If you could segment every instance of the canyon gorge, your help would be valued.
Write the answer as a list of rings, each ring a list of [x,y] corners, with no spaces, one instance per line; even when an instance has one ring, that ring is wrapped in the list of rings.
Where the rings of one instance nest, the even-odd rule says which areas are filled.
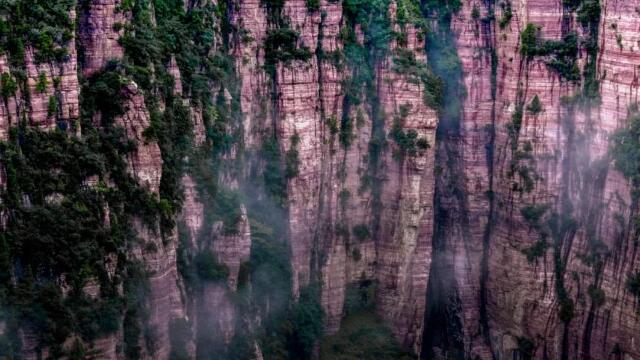
[[[472,360],[583,359],[640,360],[640,80],[640,0],[0,0],[0,360],[83,359],[449,359]]]

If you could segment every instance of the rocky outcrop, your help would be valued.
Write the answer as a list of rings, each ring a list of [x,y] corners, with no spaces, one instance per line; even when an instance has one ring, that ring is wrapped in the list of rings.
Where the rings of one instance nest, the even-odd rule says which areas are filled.
[[[228,284],[230,291],[236,291],[238,284],[238,279],[242,264],[249,261],[251,246],[251,233],[246,209],[244,205],[240,205],[240,215],[236,225],[236,234],[225,234],[221,231],[222,223],[215,223],[213,233],[216,234],[212,245],[212,249],[218,261],[223,264],[229,269]]]
[[[82,73],[86,78],[101,69],[110,60],[117,60],[123,58],[124,52],[118,41],[127,20],[124,12],[121,8],[122,0],[99,0],[97,1],[82,1],[80,6],[79,31],[79,40],[83,44],[82,61]]]
[[[5,97],[3,95],[2,103],[2,107],[0,107],[0,140],[6,141],[9,136],[9,130],[12,125],[16,124],[19,118],[18,117],[19,101],[20,97],[14,95]],[[0,55],[0,74],[7,74],[4,76],[11,76],[13,79],[7,57],[4,53],[3,55]]]
[[[124,115],[116,119],[116,124],[124,128],[126,137],[133,141],[136,145],[136,149],[128,156],[127,162],[131,173],[138,181],[142,185],[149,189],[152,193],[157,194],[159,191],[162,172],[162,158],[158,144],[145,139],[144,132],[150,125],[150,116],[144,101],[144,97],[134,82],[130,82],[124,89],[123,97],[126,99],[124,106],[126,110]]]
[[[7,84],[2,84],[8,88],[3,90],[2,106],[0,112],[0,139],[7,140],[9,127],[17,125],[19,121],[25,120],[29,125],[38,127],[45,130],[51,130],[59,126],[66,128],[79,119],[79,99],[80,87],[78,79],[78,68],[75,38],[71,37],[65,48],[66,54],[60,61],[39,62],[36,58],[35,51],[32,46],[27,46],[24,52],[24,69],[11,69],[8,57],[13,55],[5,53],[0,58],[0,73],[8,79]],[[25,83],[21,82],[12,71],[24,70]],[[71,21],[75,21],[75,9],[68,14]],[[11,93],[9,83],[13,83],[16,89]]]
[[[58,122],[64,122],[68,125],[79,118],[79,97],[80,89],[77,72],[78,71],[77,56],[73,38],[67,48],[66,60],[58,64],[44,63],[37,63],[32,49],[27,50],[25,64],[29,97],[29,117],[31,125],[50,130],[56,127]]]

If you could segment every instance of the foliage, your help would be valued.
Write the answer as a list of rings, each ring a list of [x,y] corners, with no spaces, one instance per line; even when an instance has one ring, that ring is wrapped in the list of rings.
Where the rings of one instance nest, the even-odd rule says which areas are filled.
[[[443,102],[443,89],[444,85],[441,79],[433,74],[427,67],[426,63],[421,62],[416,59],[413,51],[404,49],[398,49],[393,60],[394,65],[392,69],[397,73],[405,75],[410,83],[421,84],[424,86],[424,103],[428,106],[439,111],[442,110]]]
[[[320,289],[318,285],[312,285],[301,290],[298,302],[293,306],[292,313],[292,324],[294,331],[291,338],[289,351],[298,354],[298,358],[305,359],[311,358],[314,347],[323,334],[323,326],[324,312],[319,300],[320,298]]]
[[[517,349],[521,357],[521,359],[525,360],[529,360],[533,359],[533,357],[535,350],[535,344],[531,339],[524,337],[517,337],[517,345],[518,345]]]
[[[539,35],[540,27],[529,22],[521,32],[520,37],[520,53],[524,56],[530,59],[534,57],[537,54],[540,43]]]
[[[390,138],[396,143],[400,151],[401,155],[408,155],[412,156],[417,154],[418,150],[423,151],[429,148],[430,146],[425,138],[418,138],[418,134],[415,130],[411,129],[405,132],[402,128],[398,119],[396,119],[389,134]]]
[[[274,137],[263,140],[261,152],[261,156],[265,163],[263,174],[263,181],[265,189],[279,204],[284,204],[286,197],[286,185],[285,176],[281,167],[280,162],[281,156],[278,142]]]
[[[130,218],[137,216],[152,218],[156,210],[153,200],[126,172],[121,156],[132,150],[117,131],[108,135],[87,127],[84,139],[71,137],[60,131],[46,133],[32,129],[12,130],[10,141],[1,145],[3,156],[2,163],[7,172],[7,186],[2,196],[3,202],[11,214],[4,234],[10,258],[21,263],[21,270],[10,270],[16,278],[17,284],[4,283],[0,285],[0,293],[6,293],[12,304],[12,313],[20,323],[27,324],[36,334],[41,344],[50,346],[55,354],[63,351],[60,346],[73,331],[78,332],[85,341],[118,330],[118,317],[124,309],[139,306],[126,295],[123,299],[117,293],[118,279],[109,280],[106,271],[108,263],[106,254],[120,254],[136,242],[131,230]],[[88,279],[94,279],[101,284],[101,296],[95,300],[87,297],[81,290]],[[131,270],[133,265],[123,259],[118,264],[118,269],[126,283],[131,277],[144,276]],[[56,282],[62,275],[71,289],[70,296],[63,298]],[[89,187],[84,183],[90,177],[101,179],[98,185]],[[104,223],[106,206],[111,209],[109,216],[111,227]],[[111,187],[105,186],[103,181],[109,179],[114,183]],[[113,152],[118,147],[120,154]]]
[[[573,300],[567,297],[561,297],[559,300],[559,306],[558,315],[560,320],[567,323],[574,317],[575,313],[575,306]]]
[[[1,95],[6,103],[7,99],[15,95],[17,90],[17,85],[14,79],[10,73],[5,72],[1,74],[0,81]]]
[[[549,206],[545,204],[538,205],[532,204],[534,205],[526,205],[520,209],[521,214],[526,221],[532,226],[537,226],[540,224],[540,220],[545,213],[546,213],[549,208]]]
[[[366,240],[370,238],[371,235],[368,226],[365,224],[358,224],[353,227],[352,231],[357,240],[361,242]]]
[[[291,144],[290,149],[286,152],[285,157],[285,178],[290,179],[296,177],[299,173],[300,162],[298,149],[297,148],[300,141],[300,137],[296,134],[291,136]]]
[[[537,115],[543,111],[543,108],[539,98],[537,94],[535,94],[530,104],[526,108],[529,113],[533,115]]]
[[[474,4],[472,10],[471,15],[472,19],[477,20],[480,18],[480,12],[478,7],[477,4]]]
[[[535,262],[536,260],[544,255],[549,246],[548,242],[544,239],[539,239],[534,244],[529,247],[522,250],[522,252],[526,257],[528,262],[531,263]]]
[[[371,280],[367,279],[363,273],[359,281],[354,283],[348,284],[345,292],[344,309],[345,315],[349,315],[364,311],[373,311],[375,307],[375,298],[376,284]]]
[[[51,117],[55,115],[57,113],[58,109],[58,104],[57,100],[55,96],[49,96],[47,108],[47,117]]]
[[[311,12],[318,11],[320,8],[320,0],[306,0],[306,6],[308,11]]]
[[[366,310],[351,314],[342,320],[340,331],[333,335],[326,337],[322,342],[320,349],[320,359],[351,360],[374,360],[408,360],[416,358],[409,353],[402,350],[395,340],[391,332],[374,312]]]
[[[600,288],[597,287],[593,285],[588,286],[588,293],[592,301],[593,306],[598,307],[604,305],[606,298],[605,292]]]
[[[299,33],[289,28],[283,27],[282,28],[272,29],[268,30],[264,43],[265,58],[264,62],[264,66],[268,73],[274,74],[276,65],[281,62],[288,66],[294,61],[308,61],[312,55],[309,49],[303,45],[298,47],[299,37]]]
[[[212,252],[207,250],[203,250],[196,255],[195,260],[195,265],[197,273],[200,279],[206,281],[215,281],[226,280],[229,274],[229,270],[224,264],[220,264],[215,257]]]
[[[577,81],[580,77],[580,72],[576,61],[578,53],[578,35],[574,32],[570,32],[564,36],[562,40],[542,40],[540,37],[540,27],[530,23],[528,23],[521,33],[521,41],[520,52],[528,61],[537,56],[545,57],[547,66],[557,71],[560,76],[569,81]]]
[[[422,32],[426,31],[427,25],[425,20],[421,13],[420,8],[420,1],[416,0],[397,0],[396,19],[397,23],[403,28],[408,24],[412,24],[415,28]]]
[[[0,48],[7,52],[13,65],[18,67],[24,64],[25,56],[25,50],[29,45],[35,49],[35,58],[37,62],[63,61],[67,53],[66,47],[73,37],[74,22],[69,15],[76,5],[74,0],[59,0],[55,1],[45,0],[19,0],[15,1],[0,1],[0,19]]]
[[[42,93],[46,91],[48,84],[48,80],[46,74],[43,72],[41,72],[38,77],[38,80],[36,84],[36,90],[37,92]]]
[[[460,126],[460,113],[462,102],[466,95],[465,89],[462,85],[462,66],[457,51],[455,38],[450,30],[452,16],[459,11],[462,5],[459,0],[450,1],[440,0],[428,0],[423,2],[424,14],[437,20],[436,25],[426,36],[428,65],[431,71],[439,80],[431,85],[435,90],[433,94],[439,94],[433,98],[441,100],[439,105],[440,122],[443,128],[456,129]]]
[[[633,186],[632,192],[636,198],[639,194],[638,189],[640,185],[640,114],[635,106],[629,107],[629,113],[627,117],[627,125],[614,133],[610,139],[610,153],[614,160],[614,167],[619,171],[630,181]]]
[[[505,0],[507,1],[502,1],[500,4],[502,11],[502,16],[499,22],[499,25],[500,29],[504,29],[509,24],[511,20],[513,15],[512,12],[511,4],[510,0]]]
[[[635,274],[629,274],[626,282],[627,290],[632,293],[631,294],[635,295],[638,300],[640,300],[640,271],[636,271]]]
[[[589,28],[595,24],[599,23],[600,14],[601,10],[600,2],[597,0],[583,0],[581,3],[581,7],[577,10],[578,19],[582,26]]]

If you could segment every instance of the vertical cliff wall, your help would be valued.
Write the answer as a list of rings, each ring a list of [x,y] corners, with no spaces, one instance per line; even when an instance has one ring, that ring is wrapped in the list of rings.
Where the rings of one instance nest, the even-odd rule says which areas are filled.
[[[638,342],[638,165],[634,162],[638,58],[637,3],[617,0],[433,1],[397,0],[307,0],[135,1],[105,0],[72,2],[18,1],[1,5],[0,55],[3,235],[0,239],[0,324],[0,355],[121,359],[318,357],[320,337],[338,334],[356,299],[371,306],[400,346],[424,358],[631,359],[640,357]]]
[[[608,139],[616,129],[626,126],[627,108],[633,102],[633,76],[625,77],[628,85],[621,85],[622,78],[613,74],[631,71],[626,62],[623,29],[624,17],[616,14],[619,4],[583,2],[574,4],[529,1],[524,3],[504,2],[493,4],[463,2],[451,22],[462,67],[463,83],[467,91],[457,135],[444,138],[443,158],[454,162],[447,169],[464,182],[449,182],[442,186],[461,186],[464,195],[452,201],[443,193],[443,234],[433,239],[444,251],[433,256],[439,275],[453,268],[456,275],[446,278],[456,287],[452,295],[435,301],[433,320],[443,319],[445,311],[453,312],[459,327],[449,325],[449,331],[459,334],[465,339],[458,343],[444,341],[446,334],[428,333],[429,341],[439,345],[422,353],[426,357],[448,347],[451,353],[459,351],[469,357],[502,358],[518,355],[527,358],[607,358],[611,355],[637,357],[629,320],[635,317],[636,300],[625,285],[636,267],[634,246],[625,241],[636,231],[626,220],[635,209],[629,192],[633,187],[613,168]],[[459,217],[460,225],[447,220],[452,214]],[[608,51],[618,59],[612,68]],[[433,285],[443,287],[442,280],[432,278]],[[625,257],[620,267],[619,256]]]

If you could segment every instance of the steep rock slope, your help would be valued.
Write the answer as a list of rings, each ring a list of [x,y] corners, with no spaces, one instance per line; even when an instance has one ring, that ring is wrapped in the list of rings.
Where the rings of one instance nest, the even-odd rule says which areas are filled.
[[[443,186],[462,186],[464,198],[443,205],[446,214],[452,210],[461,218],[461,230],[444,230],[445,240],[433,239],[443,244],[443,259],[433,259],[442,272],[453,266],[454,300],[442,299],[456,313],[463,341],[456,346],[467,356],[484,358],[509,357],[514,353],[527,358],[544,358],[638,356],[634,340],[637,323],[636,300],[625,285],[637,267],[633,240],[635,229],[627,220],[635,207],[629,193],[632,186],[610,165],[613,159],[608,155],[609,137],[617,127],[624,127],[629,105],[633,103],[633,77],[610,75],[632,71],[625,63],[632,50],[624,51],[624,17],[618,14],[621,4],[603,3],[601,13],[591,1],[575,4],[529,1],[524,3],[477,4],[465,2],[454,16],[451,27],[456,31],[457,45],[467,94],[461,116],[459,136],[446,138],[457,151],[444,151],[456,162],[448,171],[465,178],[463,184],[449,182]],[[535,36],[534,47],[553,45],[575,55],[566,56],[538,47],[532,53],[527,34]],[[490,149],[483,158],[477,152],[484,147]],[[577,46],[572,44],[572,35],[581,39]],[[633,31],[627,30],[626,36],[634,38]],[[589,40],[598,47],[588,49]],[[432,341],[439,336],[429,334]]]
[[[337,334],[356,297],[365,297],[402,347],[425,358],[639,359],[638,191],[637,164],[613,150],[611,141],[633,132],[637,97],[638,46],[637,5],[634,1],[592,0],[573,1],[529,0],[517,2],[350,0],[127,1],[100,0],[66,6],[38,1],[34,7],[57,17],[2,7],[13,35],[3,32],[0,65],[3,104],[0,114],[0,137],[3,142],[3,225],[9,243],[0,238],[1,298],[9,311],[0,313],[0,351],[25,358],[87,356],[109,359],[232,358],[317,357],[319,336]],[[42,39],[25,30],[29,22],[39,26]],[[57,219],[51,231],[37,219]],[[36,237],[24,228],[44,228]],[[68,244],[72,254],[50,243]],[[52,307],[43,306],[43,298],[54,299]],[[71,220],[89,218],[83,226]],[[68,270],[64,260],[80,267]]]

